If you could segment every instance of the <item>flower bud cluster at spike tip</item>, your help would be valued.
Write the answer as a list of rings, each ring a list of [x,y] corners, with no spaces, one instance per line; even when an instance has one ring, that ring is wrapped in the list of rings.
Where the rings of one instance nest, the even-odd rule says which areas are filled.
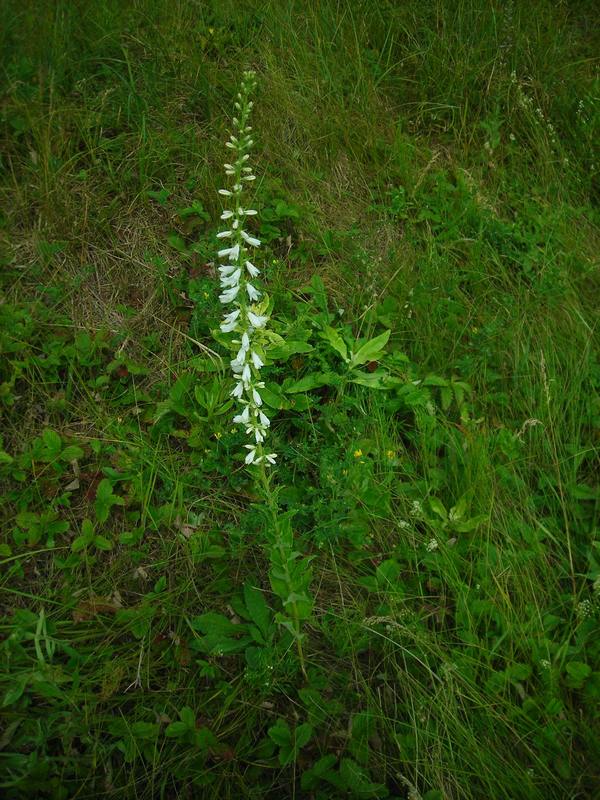
[[[271,422],[264,412],[261,391],[264,387],[259,374],[264,364],[264,351],[262,345],[262,335],[268,320],[263,308],[256,305],[261,299],[261,293],[251,281],[258,277],[260,271],[249,259],[251,250],[260,247],[261,241],[243,228],[247,219],[256,215],[256,210],[244,207],[242,200],[244,188],[256,178],[248,164],[249,152],[253,142],[248,121],[253,104],[249,97],[256,85],[254,72],[248,71],[243,74],[242,86],[234,104],[236,115],[233,119],[234,131],[225,145],[232,151],[224,172],[232,181],[231,189],[219,189],[219,194],[232,205],[220,214],[227,227],[217,234],[218,241],[228,244],[217,255],[226,262],[218,268],[222,292],[219,296],[221,303],[235,307],[226,313],[220,326],[222,332],[235,334],[232,343],[237,355],[230,361],[235,381],[231,396],[241,405],[241,410],[233,418],[233,422],[244,426],[247,435],[251,437],[251,443],[246,446],[245,464],[275,464],[276,454],[264,452],[263,445]]]

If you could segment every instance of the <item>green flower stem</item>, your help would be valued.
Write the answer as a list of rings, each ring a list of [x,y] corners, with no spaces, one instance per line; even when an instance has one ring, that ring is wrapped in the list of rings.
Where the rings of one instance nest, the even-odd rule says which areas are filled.
[[[270,513],[275,534],[275,546],[278,550],[281,559],[281,563],[285,565],[285,579],[291,595],[293,591],[291,579],[287,566],[287,560],[285,551],[281,541],[280,530],[278,520],[279,509],[275,496],[271,489],[270,482],[266,472],[264,459],[257,466],[264,497]],[[308,677],[306,672],[305,661],[301,638],[301,625],[297,605],[295,599],[290,603],[291,611],[291,616],[295,633],[298,654],[301,670],[304,677]]]

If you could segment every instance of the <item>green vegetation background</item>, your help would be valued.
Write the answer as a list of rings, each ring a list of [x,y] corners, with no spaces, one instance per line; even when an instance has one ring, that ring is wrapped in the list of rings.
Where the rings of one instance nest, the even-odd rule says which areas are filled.
[[[1,87],[0,346],[2,566],[0,788],[6,798],[453,798],[457,800],[593,798],[600,779],[600,646],[598,268],[598,34],[595,2],[574,2],[226,0],[222,2],[41,2],[6,0],[0,6]],[[272,435],[282,507],[293,512],[297,548],[312,559],[314,610],[304,632],[308,678],[303,678],[269,586],[263,518],[239,455],[244,437],[230,431],[229,385],[211,353],[226,353],[210,336],[220,314],[213,266],[226,133],[241,71],[256,68],[256,194],[265,276],[275,303],[274,329],[294,345],[268,368],[276,416]],[[348,384],[327,327],[337,329],[348,345],[391,329],[386,355],[369,366],[372,386]],[[381,369],[395,381],[382,389]]]

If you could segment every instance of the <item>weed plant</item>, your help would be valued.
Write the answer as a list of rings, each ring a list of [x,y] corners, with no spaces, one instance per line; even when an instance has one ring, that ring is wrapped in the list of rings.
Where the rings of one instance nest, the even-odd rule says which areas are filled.
[[[130,2],[5,2],[0,7],[0,395],[1,625],[0,650],[0,794],[10,800],[29,798],[409,798],[413,800],[595,799],[600,778],[600,612],[598,276],[598,43],[595,3],[358,0],[351,3],[257,0],[190,3]],[[237,101],[230,178],[255,175],[244,190],[252,202],[222,192],[223,143]],[[250,134],[254,172],[245,170]],[[251,92],[253,132],[246,131]]]

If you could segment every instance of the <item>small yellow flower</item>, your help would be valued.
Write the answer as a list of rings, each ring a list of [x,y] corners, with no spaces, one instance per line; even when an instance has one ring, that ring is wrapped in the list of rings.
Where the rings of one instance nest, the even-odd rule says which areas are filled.
[[[214,435],[217,440],[221,439],[222,438],[222,434],[220,431],[216,431]]]
[[[358,449],[354,451],[354,457],[356,458],[360,458],[363,454],[363,453],[361,449]]]
[[[386,454],[388,458],[389,459],[393,459],[395,456],[395,452],[392,450],[388,450]]]

